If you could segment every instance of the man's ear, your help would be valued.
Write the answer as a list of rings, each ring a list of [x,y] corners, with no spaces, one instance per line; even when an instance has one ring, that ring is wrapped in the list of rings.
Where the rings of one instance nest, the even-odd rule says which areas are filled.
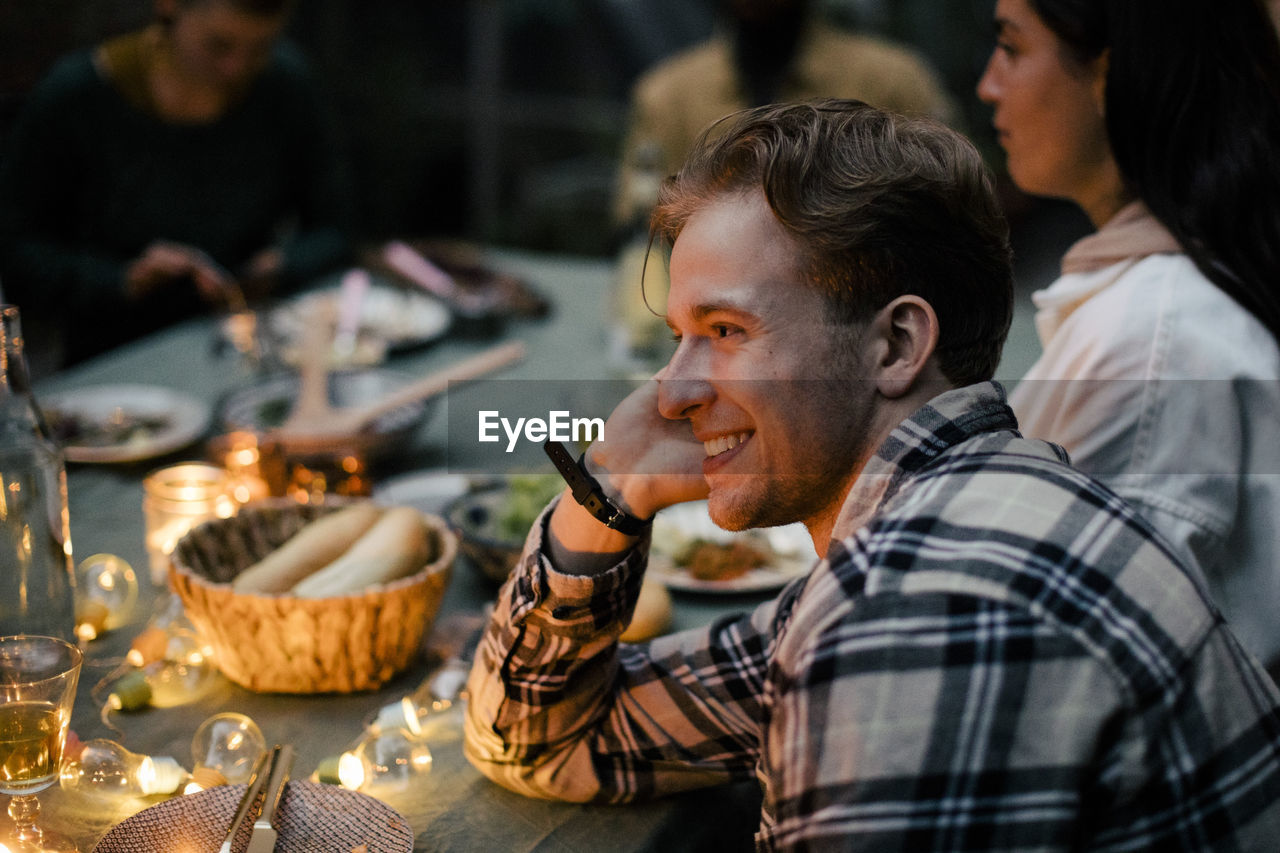
[[[921,297],[908,294],[896,298],[881,309],[872,320],[869,331],[873,334],[875,362],[872,366],[878,391],[887,398],[896,399],[912,392],[917,380],[929,365],[937,346],[940,332],[938,320],[932,306]]]

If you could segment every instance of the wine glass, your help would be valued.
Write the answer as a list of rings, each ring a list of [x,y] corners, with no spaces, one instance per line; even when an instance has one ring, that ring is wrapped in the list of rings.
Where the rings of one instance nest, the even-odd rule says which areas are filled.
[[[0,792],[11,796],[8,812],[15,825],[1,844],[13,853],[35,853],[39,851],[77,851],[75,843],[64,836],[43,830],[36,824],[41,810],[36,794],[57,781],[83,656],[78,648],[60,639],[35,635],[0,636]]]

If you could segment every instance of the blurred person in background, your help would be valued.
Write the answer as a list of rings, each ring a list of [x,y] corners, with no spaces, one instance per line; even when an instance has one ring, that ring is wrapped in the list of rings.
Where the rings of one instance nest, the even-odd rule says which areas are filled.
[[[1027,193],[1070,200],[1083,209],[1097,230],[1066,252],[1059,280],[1034,295],[1043,354],[1010,397],[1024,434],[1064,445],[1075,465],[1105,481],[1142,510],[1185,560],[1199,569],[1247,648],[1274,667],[1280,653],[1280,533],[1280,347],[1280,45],[1260,0],[1126,0],[999,0],[995,9],[996,46],[977,91],[994,109],[994,122],[1013,180]]]
[[[348,251],[349,188],[335,138],[303,57],[280,37],[294,0],[156,0],[153,24],[62,58],[29,96],[0,165],[0,276],[9,298],[59,332],[67,364],[207,310],[299,286],[345,261]]]
[[[668,285],[662,261],[649,262],[648,220],[662,180],[678,169],[700,133],[718,119],[748,107],[829,97],[856,99],[899,114],[936,118],[955,127],[959,109],[925,59],[905,46],[833,26],[814,0],[718,0],[718,28],[708,40],[664,60],[641,76],[632,89],[629,119],[621,153],[613,207],[614,225],[623,236],[617,260],[608,337],[611,363],[621,374],[647,376],[666,356],[668,336],[661,316]]]
[[[711,38],[657,64],[638,80],[632,91],[629,124],[623,146],[614,213],[619,226],[641,217],[646,221],[655,197],[652,175],[661,180],[677,170],[700,132],[718,118],[751,106],[824,97],[855,98],[892,112],[937,118],[954,125],[958,115],[955,104],[926,60],[902,45],[840,29],[827,22],[813,0],[718,0],[721,21]]]

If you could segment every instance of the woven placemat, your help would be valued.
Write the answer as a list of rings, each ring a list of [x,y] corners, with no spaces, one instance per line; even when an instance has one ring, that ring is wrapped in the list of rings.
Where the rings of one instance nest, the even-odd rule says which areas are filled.
[[[276,853],[365,853],[411,853],[415,836],[404,817],[385,803],[366,795],[333,786],[293,780],[286,785],[278,812]],[[114,827],[97,845],[94,853],[155,853],[159,851],[216,851],[224,839],[245,789],[245,784],[222,786],[165,801],[141,811]],[[243,853],[248,844],[253,822],[245,821],[233,842],[232,853]]]

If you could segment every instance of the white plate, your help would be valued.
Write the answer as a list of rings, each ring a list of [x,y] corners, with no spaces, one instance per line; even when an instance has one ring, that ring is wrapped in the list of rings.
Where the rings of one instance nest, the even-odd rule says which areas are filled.
[[[191,444],[206,431],[212,410],[206,403],[189,395],[159,386],[120,384],[93,386],[40,396],[39,403],[50,417],[55,412],[93,423],[107,424],[120,414],[129,417],[163,418],[166,422],[163,426],[119,444],[65,444],[64,449],[66,459],[73,462],[106,463],[139,461],[162,455]]]
[[[375,501],[388,505],[406,505],[431,514],[443,516],[445,508],[455,499],[468,493],[473,485],[473,478],[467,475],[439,470],[423,470],[391,478],[374,489],[372,496]]]
[[[448,308],[438,300],[424,294],[375,284],[366,293],[361,304],[359,327],[354,349],[344,356],[334,353],[331,363],[337,367],[375,365],[384,361],[388,352],[423,345],[439,338],[447,332],[452,322],[452,315]],[[327,288],[302,295],[282,305],[271,313],[269,323],[272,335],[280,343],[281,357],[288,363],[297,363],[299,344],[314,306],[321,302],[332,302],[336,313],[341,301],[341,288]]]
[[[741,532],[726,531],[716,526],[709,516],[706,501],[675,505],[662,511],[655,518],[648,574],[672,589],[712,593],[737,593],[769,591],[780,588],[792,580],[807,573],[817,559],[807,529],[801,524]],[[752,545],[772,554],[769,564],[751,569],[741,576],[725,580],[704,580],[693,577],[687,570],[675,564],[674,557],[696,538],[726,544],[744,536]]]

